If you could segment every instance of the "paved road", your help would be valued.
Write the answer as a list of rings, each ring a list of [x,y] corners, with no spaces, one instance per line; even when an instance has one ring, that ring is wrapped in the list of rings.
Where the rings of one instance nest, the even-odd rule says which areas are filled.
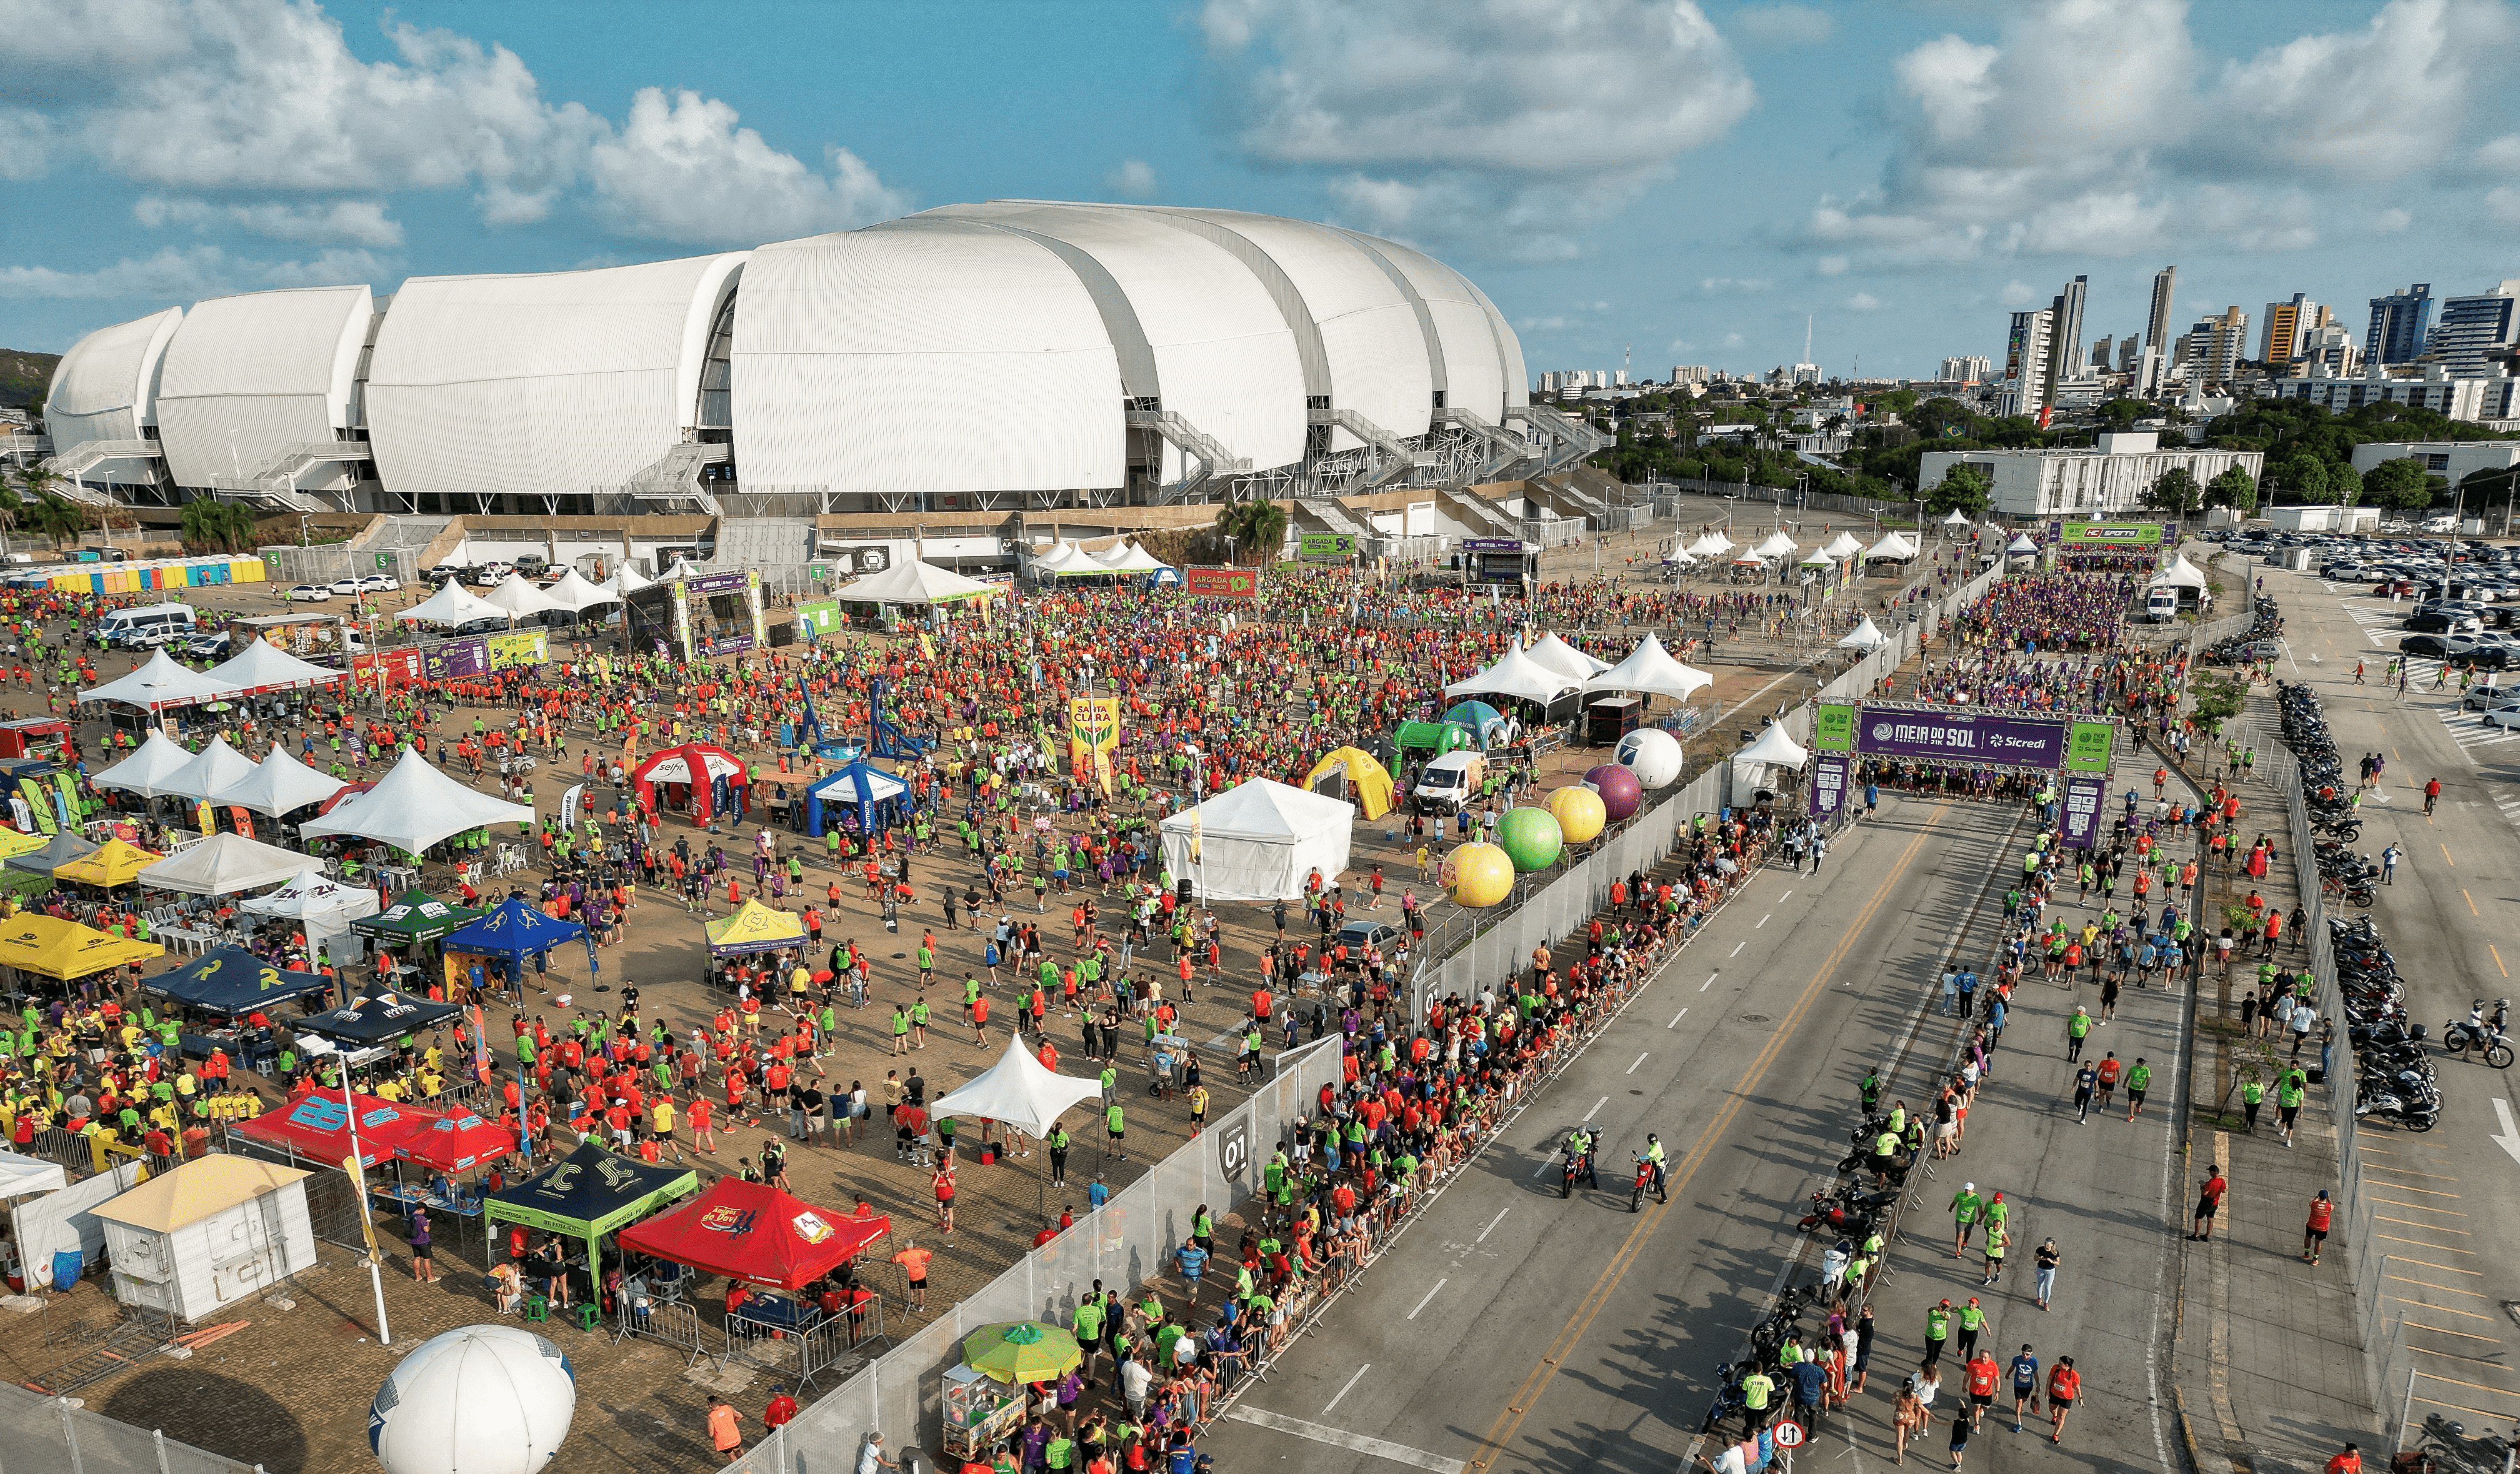
[[[2278,673],[2318,689],[2348,767],[2364,750],[2388,755],[2383,786],[2364,806],[2362,849],[2375,855],[2393,841],[2408,855],[2374,911],[2406,978],[2412,1016],[2438,1030],[2445,1018],[2464,1017],[2473,999],[2520,996],[2512,970],[2520,960],[2520,734],[2494,729],[2459,711],[2455,692],[2427,692],[2437,663],[2411,661],[2414,689],[2403,701],[2378,688],[2399,634],[2387,601],[2309,575],[2263,570],[2285,614],[2287,656]],[[2520,1265],[2509,1252],[2509,1226],[2520,1213],[2520,1067],[2505,1072],[2444,1057],[2437,1063],[2447,1108],[2439,1130],[2419,1136],[2365,1124],[2361,1135],[2379,1229],[2396,1255],[2382,1288],[2391,1321],[2404,1318],[2415,1362],[2414,1417],[2436,1410],[2470,1422],[2520,1420],[2520,1330],[2511,1308],[2520,1302]],[[2446,790],[2434,816],[2422,814],[2422,786],[2437,777]],[[2388,1388],[2381,1410],[2394,1420],[2408,1392],[2403,1384]],[[2356,660],[2367,663],[2369,685],[2354,686]]]
[[[1367,1276],[1219,1427],[1214,1449],[1223,1467],[1342,1471],[1413,1466],[1433,1470],[1670,1471],[1693,1446],[1716,1363],[1732,1359],[1804,1241],[1790,1226],[1842,1153],[1862,1071],[1902,1053],[1933,974],[1985,891],[2019,811],[1885,797],[1882,813],[1832,851],[1825,878],[1770,870],[1659,977],[1486,1155],[1422,1213]],[[1661,1133],[1674,1160],[1672,1203],[1630,1215],[1624,1184],[1559,1200],[1546,1150],[1588,1119],[1604,1133],[1604,1160],[1624,1165],[1647,1130]],[[1851,1421],[1859,1462],[1887,1454],[1888,1392],[1878,1379]],[[1895,1089],[1919,1100],[1954,1025],[1933,1020]],[[2001,893],[1977,915],[1976,947],[1991,945]],[[2156,1467],[2148,1432],[2125,1465]]]

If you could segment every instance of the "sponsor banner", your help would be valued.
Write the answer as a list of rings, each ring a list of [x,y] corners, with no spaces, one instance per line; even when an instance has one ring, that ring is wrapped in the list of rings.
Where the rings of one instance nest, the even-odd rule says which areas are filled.
[[[1120,702],[1117,697],[1081,696],[1069,698],[1069,736],[1072,746],[1079,751],[1110,752],[1116,749],[1119,739]]]
[[[1841,753],[1819,753],[1813,758],[1810,814],[1814,820],[1828,821],[1836,817],[1844,804],[1850,767],[1849,759]]]
[[[1194,596],[1247,600],[1256,599],[1260,575],[1256,569],[1227,566],[1191,566],[1186,571],[1187,591]]]
[[[1356,551],[1356,540],[1353,535],[1340,533],[1307,533],[1299,534],[1299,555],[1305,558],[1344,558],[1352,557]]]
[[[893,565],[894,554],[889,545],[881,544],[837,546],[825,544],[819,558],[831,564],[836,576],[844,579],[870,576],[886,571]]]
[[[574,832],[579,810],[587,785],[583,782],[570,786],[562,795],[560,816],[560,826],[563,833]]]
[[[749,574],[743,570],[717,573],[690,575],[681,581],[686,598],[730,593],[745,588]]]
[[[1867,707],[1856,723],[1856,751],[1864,756],[1900,758],[1958,764],[2053,770],[2062,767],[2066,749],[2067,721],[1975,712],[1967,710],[1885,710]]]
[[[421,651],[415,648],[358,654],[351,658],[354,685],[361,691],[376,690],[381,681],[383,690],[390,691],[416,684],[423,679],[425,667]]]
[[[248,840],[255,838],[252,816],[249,811],[242,807],[233,805],[228,808],[236,833]]]
[[[2164,543],[2164,525],[2157,522],[2099,521],[2064,521],[2049,523],[2050,542],[2061,551],[2083,551],[2120,549],[2158,550]]]
[[[497,670],[547,663],[549,648],[548,632],[539,629],[485,636],[485,660],[488,669]]]
[[[2111,771],[2116,724],[2112,722],[2077,720],[2070,724],[2066,768],[2071,773],[2106,775]]]
[[[800,604],[796,610],[796,623],[801,634],[810,639],[819,639],[838,633],[843,627],[838,601],[826,600]]]
[[[2105,778],[2084,774],[2068,774],[2063,782],[2061,822],[2065,845],[2078,849],[2092,849],[2098,841],[2107,784]]]
[[[1524,545],[1520,539],[1513,538],[1498,539],[1464,538],[1459,543],[1462,550],[1468,553],[1491,553],[1502,552],[1518,554],[1524,551]]]
[[[1817,708],[1813,737],[1810,746],[1816,752],[1847,753],[1853,750],[1856,708],[1850,705],[1838,704],[1823,704]]]

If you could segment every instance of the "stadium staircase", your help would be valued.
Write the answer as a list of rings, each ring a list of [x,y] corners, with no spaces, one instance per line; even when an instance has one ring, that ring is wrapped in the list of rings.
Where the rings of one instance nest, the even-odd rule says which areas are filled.
[[[1614,438],[1591,427],[1588,424],[1547,405],[1531,404],[1509,408],[1508,419],[1520,419],[1551,440],[1552,445],[1543,458],[1542,473],[1559,470],[1615,444]]]
[[[699,478],[703,467],[731,463],[731,447],[726,444],[680,443],[670,448],[661,459],[634,474],[627,484],[628,495],[645,501],[694,501],[710,516],[722,515],[721,508]]]
[[[1389,430],[1354,411],[1315,407],[1310,414],[1309,423],[1314,425],[1333,425],[1373,448],[1381,460],[1372,473],[1350,489],[1350,493],[1370,491],[1405,475],[1416,467],[1436,465],[1439,458],[1432,452],[1417,449]]]
[[[76,444],[68,451],[55,455],[45,463],[47,469],[73,483],[61,493],[72,501],[108,507],[120,506],[111,494],[100,489],[77,484],[77,479],[103,463],[115,460],[161,460],[163,452],[158,442],[147,440],[91,440]]]
[[[1192,498],[1219,473],[1249,471],[1252,468],[1249,459],[1234,457],[1226,446],[1174,411],[1129,410],[1123,416],[1128,428],[1151,430],[1180,451],[1186,460],[1197,463],[1179,482],[1160,488],[1153,497],[1154,505],[1164,505]]]
[[[1538,459],[1541,453],[1524,437],[1466,409],[1446,407],[1435,410],[1432,416],[1437,423],[1452,424],[1478,437],[1489,446],[1490,453],[1482,469],[1482,479],[1492,478],[1525,460]]]
[[[1454,518],[1469,530],[1470,535],[1482,538],[1521,537],[1521,529],[1517,520],[1493,504],[1464,489],[1445,489],[1438,492],[1438,499]]]

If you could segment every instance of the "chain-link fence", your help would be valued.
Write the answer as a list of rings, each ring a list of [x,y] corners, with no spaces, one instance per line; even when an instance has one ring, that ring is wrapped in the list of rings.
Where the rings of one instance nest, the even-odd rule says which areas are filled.
[[[942,1374],[960,1362],[963,1339],[988,1325],[1038,1319],[1063,1325],[1095,1283],[1126,1293],[1159,1273],[1190,1235],[1192,1219],[1203,1204],[1219,1219],[1259,1189],[1262,1165],[1314,1106],[1320,1090],[1342,1079],[1342,1041],[1331,1037],[1275,1057],[1271,1079],[1242,1103],[1049,1244],[1030,1252],[990,1284],[916,1332],[807,1409],[777,1435],[728,1469],[766,1474],[851,1474],[870,1432],[880,1431],[893,1451],[932,1447],[941,1425]]]
[[[339,579],[385,575],[407,585],[418,581],[422,571],[421,547],[397,546],[373,546],[353,549],[347,542],[309,546],[274,545],[257,549],[271,582],[283,588],[299,583],[329,584]]]
[[[0,1384],[0,1474],[263,1474],[262,1466],[218,1455],[166,1437],[161,1430],[139,1428],[76,1405],[75,1399],[46,1397],[18,1386]]]

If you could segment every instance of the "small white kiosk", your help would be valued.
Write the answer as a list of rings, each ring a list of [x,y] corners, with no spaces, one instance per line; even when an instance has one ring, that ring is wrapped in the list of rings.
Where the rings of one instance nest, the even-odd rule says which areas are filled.
[[[196,1322],[311,1267],[317,1259],[303,1185],[308,1172],[236,1155],[218,1153],[192,1160],[93,1209],[105,1229],[116,1299],[124,1305],[162,1311]]]

